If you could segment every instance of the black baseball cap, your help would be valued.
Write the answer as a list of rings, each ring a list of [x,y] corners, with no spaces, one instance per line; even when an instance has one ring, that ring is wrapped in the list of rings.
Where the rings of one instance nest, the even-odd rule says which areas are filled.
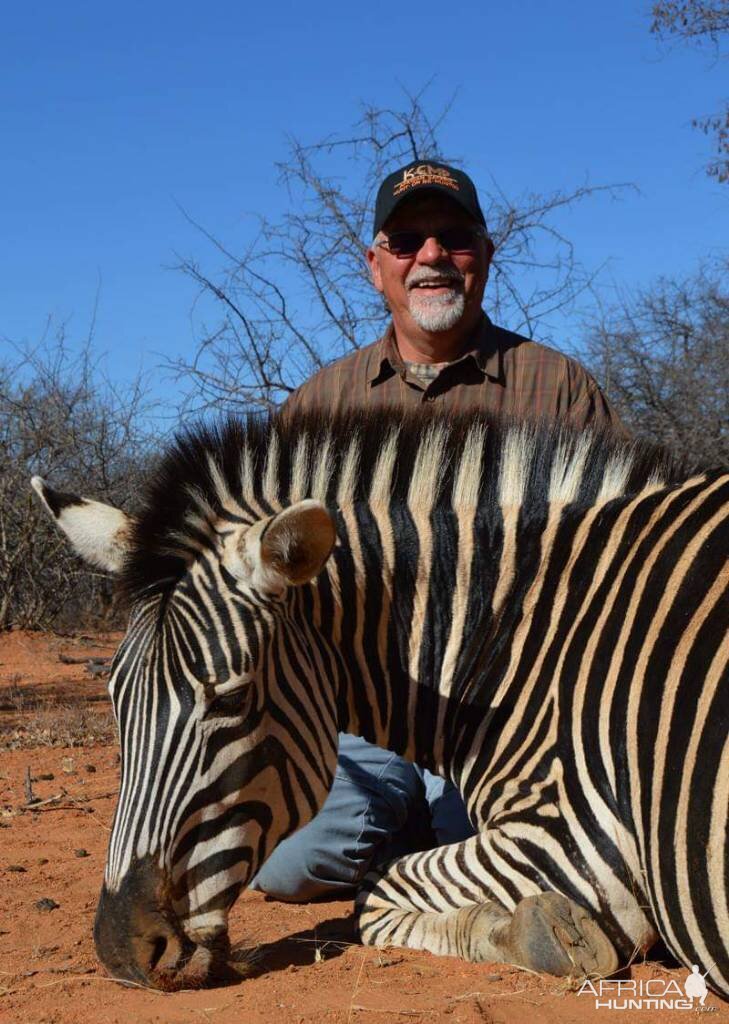
[[[470,178],[465,172],[441,163],[422,161],[414,161],[385,177],[378,191],[375,206],[373,238],[379,232],[401,202],[413,195],[429,191],[442,194],[456,202],[477,222],[485,228],[486,224],[479,202],[475,186]]]

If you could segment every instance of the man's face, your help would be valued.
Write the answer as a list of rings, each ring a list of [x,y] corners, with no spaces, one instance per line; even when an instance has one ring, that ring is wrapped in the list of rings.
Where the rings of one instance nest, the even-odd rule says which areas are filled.
[[[431,195],[405,201],[395,211],[367,254],[374,285],[383,295],[393,316],[396,326],[410,333],[415,327],[428,334],[448,333],[462,323],[469,329],[479,314],[493,248],[489,240],[481,233],[475,237],[473,247],[469,251],[447,252],[438,241],[439,232],[452,228],[477,228],[476,224],[460,206],[447,198]],[[414,255],[405,257],[389,252],[385,245],[376,244],[398,231],[417,231],[424,236],[423,244]]]

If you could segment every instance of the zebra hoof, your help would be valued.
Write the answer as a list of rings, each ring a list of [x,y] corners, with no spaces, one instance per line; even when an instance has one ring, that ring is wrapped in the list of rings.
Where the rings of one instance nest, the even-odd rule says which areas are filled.
[[[514,962],[535,971],[549,973],[557,976],[604,977],[618,969],[618,958],[612,943],[582,907],[558,893],[547,892],[525,898],[516,906],[509,929],[508,941],[514,955]]]

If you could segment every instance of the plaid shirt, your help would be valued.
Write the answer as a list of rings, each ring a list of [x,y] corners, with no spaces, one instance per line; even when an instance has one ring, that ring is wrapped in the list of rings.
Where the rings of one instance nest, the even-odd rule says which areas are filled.
[[[413,407],[427,403],[436,403],[439,409],[457,412],[478,408],[519,418],[563,418],[579,429],[587,425],[605,426],[624,434],[626,429],[594,380],[579,364],[554,350],[493,325],[484,313],[469,348],[456,360],[424,373],[422,367],[404,363],[398,352],[392,324],[378,341],[347,356],[318,372],[298,388],[285,403],[286,412],[326,408],[336,412],[354,408]]]

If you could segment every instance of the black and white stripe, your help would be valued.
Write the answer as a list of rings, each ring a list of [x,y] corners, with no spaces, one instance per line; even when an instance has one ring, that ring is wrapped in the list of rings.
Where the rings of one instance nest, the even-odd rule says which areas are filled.
[[[596,435],[470,416],[451,421],[378,415],[331,419],[318,416],[230,423],[220,431],[199,431],[180,440],[151,483],[144,512],[134,527],[121,582],[134,607],[131,623],[113,666],[112,693],[122,741],[123,780],[106,869],[106,888],[117,890],[139,861],[152,857],[166,876],[175,911],[196,935],[221,924],[232,900],[280,839],[309,819],[322,804],[332,778],[338,730],[356,732],[456,781],[481,832],[465,844],[406,857],[364,887],[359,918],[363,940],[472,954],[475,934],[459,910],[491,900],[510,913],[525,896],[554,889],[587,909],[625,958],[661,937],[684,964],[700,963],[718,990],[729,994],[729,944],[727,584],[729,474],[717,471],[692,475],[659,452]],[[240,567],[241,538],[304,498],[324,503],[336,525],[337,544],[322,573],[308,584],[277,590],[258,564]]]

